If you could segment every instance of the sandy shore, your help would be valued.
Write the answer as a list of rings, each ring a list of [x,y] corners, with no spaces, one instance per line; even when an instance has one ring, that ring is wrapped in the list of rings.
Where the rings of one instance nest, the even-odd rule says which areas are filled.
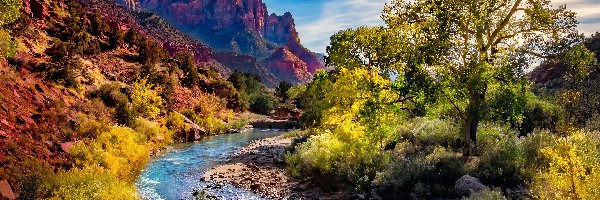
[[[293,178],[287,171],[285,167],[284,158],[285,149],[289,147],[292,143],[292,138],[279,137],[270,138],[254,141],[248,146],[233,154],[226,163],[213,168],[205,173],[203,177],[205,181],[214,182],[220,184],[232,184],[245,189],[250,190],[259,195],[271,199],[340,199],[339,194],[325,194],[317,187],[307,182]]]

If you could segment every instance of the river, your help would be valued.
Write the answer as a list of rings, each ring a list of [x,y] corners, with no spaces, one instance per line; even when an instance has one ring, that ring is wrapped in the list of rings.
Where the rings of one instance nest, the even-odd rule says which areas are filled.
[[[240,148],[247,146],[252,140],[261,139],[282,135],[282,131],[274,130],[268,130],[254,129],[244,133],[236,134],[228,134],[208,137],[199,142],[177,145],[152,158],[137,181],[136,185],[140,194],[144,199],[155,200],[163,199],[168,200],[189,199],[193,199],[192,192],[195,190],[204,190],[207,194],[223,199],[263,199],[253,193],[231,185],[219,186],[206,182],[200,180],[202,174],[209,169],[225,161],[228,156]]]

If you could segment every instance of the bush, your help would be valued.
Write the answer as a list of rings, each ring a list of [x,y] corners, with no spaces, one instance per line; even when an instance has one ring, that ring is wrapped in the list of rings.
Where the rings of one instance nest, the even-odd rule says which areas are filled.
[[[174,133],[175,140],[180,141],[186,141],[187,139],[187,133],[191,128],[191,126],[185,122],[184,118],[180,114],[173,112],[172,112],[164,119],[165,121],[165,126]]]
[[[209,115],[203,117],[199,117],[195,119],[196,124],[203,128],[210,134],[217,134],[225,132],[228,128],[226,123],[224,121],[217,117],[213,114],[209,114]]]
[[[493,189],[486,189],[482,191],[478,192],[475,193],[468,197],[463,198],[463,200],[506,200],[507,198],[503,196],[502,191],[499,189],[495,188]]]
[[[75,166],[80,168],[91,167],[98,165],[106,169],[111,174],[116,177],[129,183],[133,183],[145,166],[149,156],[150,149],[145,143],[147,139],[145,135],[136,132],[129,128],[121,127],[113,127],[110,131],[102,133],[96,140],[87,142],[79,142],[73,147],[69,153],[75,159]]]
[[[152,122],[140,117],[139,116],[131,126],[133,130],[144,135],[151,150],[156,151],[154,150],[159,150],[169,145],[173,144],[173,132],[168,129],[167,126],[162,126],[156,122]]]
[[[408,139],[416,145],[421,147],[436,146],[442,146],[448,148],[458,148],[462,143],[462,138],[458,126],[454,122],[437,119],[416,118],[403,125],[404,131],[402,131],[402,137]]]
[[[131,125],[138,116],[137,110],[133,107],[131,103],[127,102],[125,103],[121,103],[117,105],[115,113],[115,117],[117,120],[118,124],[127,126]]]
[[[121,199],[125,200],[136,199],[140,199],[135,188],[132,184],[119,180],[103,169],[95,167],[88,167],[84,169],[76,169],[66,172],[60,172],[51,177],[52,182],[49,186],[49,190],[53,192],[48,199],[63,199],[67,200],[88,199]]]
[[[541,169],[535,178],[532,188],[532,190],[536,196],[542,199],[600,199],[600,194],[598,187],[600,180],[600,152],[598,148],[600,145],[598,138],[598,133],[588,133],[580,131],[575,131],[566,137],[557,138],[555,145],[544,148],[540,150],[541,155],[549,160],[548,167]]]
[[[536,129],[547,129],[551,131],[555,131],[559,122],[562,117],[561,109],[558,105],[535,98],[530,98],[527,102],[523,115],[523,120],[520,126],[519,131],[522,136],[532,133]]]
[[[371,187],[371,183],[378,172],[385,167],[389,159],[389,155],[377,148],[369,147],[365,143],[360,142],[349,144],[337,139],[338,137],[328,131],[319,135],[314,136],[308,139],[308,141],[295,147],[295,153],[286,153],[286,160],[290,173],[295,176],[306,175],[313,177],[317,180],[322,180],[323,184],[333,184],[332,187],[338,187],[344,184],[349,184],[353,187],[362,191],[367,191]]]
[[[9,33],[4,30],[0,29],[0,58],[4,58],[13,57],[15,54],[16,43],[13,40]]]
[[[121,92],[121,86],[117,83],[108,83],[100,86],[100,88],[90,93],[91,98],[98,98],[102,100],[106,106],[111,107],[117,107],[119,105],[125,104],[129,102],[127,95]]]
[[[146,79],[142,79],[132,84],[133,86],[131,97],[131,102],[133,107],[137,112],[143,116],[151,117],[151,118],[155,117],[160,114],[160,108],[163,103],[163,101],[159,94],[160,87],[156,87],[152,84],[148,83]]]
[[[250,105],[250,110],[253,112],[260,114],[268,115],[272,113],[272,112],[275,108],[275,103],[276,101],[274,97],[268,94],[263,94],[258,96],[252,105]]]
[[[95,139],[102,133],[108,131],[110,127],[108,126],[104,123],[97,121],[93,119],[89,119],[88,116],[85,115],[81,113],[78,113],[75,120],[76,124],[75,130],[74,130],[78,138],[86,138]]]
[[[380,173],[377,174],[374,184],[380,193],[384,195],[383,197],[387,199],[429,199],[442,197],[447,198],[456,198],[458,194],[455,194],[454,187],[455,181],[465,174],[466,170],[464,167],[461,154],[456,152],[449,151],[442,147],[437,147],[430,154],[422,153],[421,156],[407,157],[401,155],[395,156],[391,164]]]

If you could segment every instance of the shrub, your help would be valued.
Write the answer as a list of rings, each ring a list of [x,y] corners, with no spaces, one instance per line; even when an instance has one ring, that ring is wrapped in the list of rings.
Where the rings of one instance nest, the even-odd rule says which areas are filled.
[[[0,29],[0,58],[2,58],[13,57],[15,54],[16,42],[14,41],[13,40],[9,33],[4,30]]]
[[[406,199],[410,198],[417,199],[429,199],[442,197],[449,198],[456,198],[457,196],[454,191],[454,184],[466,171],[463,164],[460,153],[448,151],[442,147],[437,147],[431,153],[420,156],[410,157],[400,156],[402,155],[395,156],[391,164],[380,173],[378,173],[375,179],[374,184],[380,193],[384,195],[383,197],[387,199]]]
[[[131,97],[131,102],[133,107],[137,112],[143,116],[151,117],[155,117],[160,114],[160,108],[163,103],[163,101],[159,94],[160,87],[156,87],[152,84],[148,83],[146,79],[141,79],[134,83],[133,82],[133,87]]]
[[[173,112],[172,112],[167,115],[164,120],[165,122],[165,126],[174,133],[175,139],[178,141],[186,141],[187,137],[186,134],[191,128],[191,126],[185,122],[184,118],[180,114]]]
[[[143,134],[148,142],[147,142],[151,150],[158,150],[163,148],[173,143],[173,132],[169,130],[166,126],[162,126],[158,123],[149,121],[146,119],[138,117],[135,121],[131,126],[132,129],[139,133]]]
[[[195,120],[196,124],[203,128],[210,134],[214,134],[223,133],[228,128],[226,123],[222,120],[217,117],[213,114],[209,114],[209,115],[201,117],[199,117]]]
[[[562,116],[560,107],[554,104],[535,98],[530,98],[527,102],[523,115],[523,120],[521,124],[519,130],[521,135],[523,136],[533,132],[535,128],[536,129],[547,129],[551,131],[555,131],[560,120],[561,120]]]
[[[539,198],[546,199],[596,199],[600,198],[600,192],[597,187],[600,183],[600,152],[598,148],[600,143],[597,139],[597,133],[587,133],[580,131],[575,131],[566,137],[558,138],[555,145],[550,147],[545,147],[539,152],[545,157],[549,159],[549,167],[540,171],[536,176],[533,185],[532,190]]]
[[[486,189],[482,191],[477,192],[468,197],[463,198],[463,200],[506,200],[507,198],[503,196],[502,192],[500,189],[496,188],[492,189]]]
[[[52,191],[51,196],[47,199],[63,199],[67,200],[88,199],[101,199],[105,200],[112,199],[121,199],[126,200],[135,199],[139,199],[135,187],[131,184],[119,180],[103,169],[96,167],[87,167],[83,169],[73,169],[67,172],[60,172],[49,178],[53,181],[49,185],[49,190]]]
[[[449,148],[455,148],[459,147],[462,143],[462,138],[459,130],[457,125],[451,121],[446,121],[438,119],[416,118],[412,120],[407,125],[411,129],[404,132],[403,137],[411,140],[415,145],[424,147],[431,146],[441,146]]]
[[[276,102],[274,97],[268,94],[263,94],[258,96],[254,102],[250,107],[251,111],[260,114],[269,115],[275,108],[275,102]]]
[[[93,119],[89,119],[88,116],[85,115],[81,113],[78,113],[75,120],[76,122],[76,126],[74,131],[75,131],[78,138],[85,138],[96,139],[100,134],[109,130],[109,127],[104,123],[97,121]]]
[[[111,174],[116,177],[129,183],[133,183],[145,166],[148,159],[150,148],[145,144],[146,136],[136,132],[129,128],[121,127],[113,127],[110,131],[102,133],[96,140],[88,142],[79,142],[73,147],[69,153],[75,159],[75,165],[80,168],[91,167],[98,165],[106,169]]]
[[[139,53],[138,57],[139,62],[145,66],[151,66],[156,65],[154,64],[164,61],[167,57],[168,59],[168,53],[162,48],[161,44],[150,39],[143,39],[135,46],[138,46],[138,53]]]
[[[334,184],[333,186],[340,186],[335,184],[349,184],[353,187],[362,191],[367,191],[371,187],[371,183],[378,172],[385,167],[390,156],[376,147],[366,145],[364,142],[348,143],[338,139],[333,133],[327,132],[309,138],[307,142],[300,144],[295,147],[295,153],[286,153],[286,160],[290,173],[296,176],[305,175],[321,180],[325,184]]]
[[[121,103],[117,105],[115,113],[115,117],[117,120],[118,124],[127,126],[131,125],[138,116],[138,114],[136,110],[132,105],[131,103],[127,102],[125,103]]]
[[[106,105],[109,107],[117,107],[118,105],[125,104],[129,102],[128,96],[121,92],[121,86],[117,83],[109,83],[101,85],[99,89],[90,93],[91,98],[97,98],[101,99],[104,103]]]

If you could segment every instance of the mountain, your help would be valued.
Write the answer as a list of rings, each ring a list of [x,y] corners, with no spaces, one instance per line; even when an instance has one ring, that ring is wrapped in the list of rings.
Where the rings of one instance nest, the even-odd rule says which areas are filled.
[[[324,68],[323,58],[302,46],[297,32],[292,14],[288,12],[280,16],[274,14],[269,14],[266,5],[260,0],[141,0],[140,3],[143,8],[160,16],[165,19],[181,31],[200,40],[217,52],[230,52],[221,55],[219,61],[229,68],[252,72],[260,72],[267,83],[273,84],[281,80],[296,82],[306,82],[304,77],[291,77],[287,74],[302,74],[313,73],[319,69]],[[288,59],[274,54],[280,54],[278,50],[284,47],[304,64],[292,66],[292,62],[273,62],[274,58]],[[238,66],[239,62],[233,62],[229,59],[236,59],[240,54],[255,57],[253,61]],[[282,64],[289,65],[283,68],[294,71],[278,71],[274,75],[272,71],[264,71],[264,69],[281,69]],[[280,66],[269,66],[276,63]],[[230,57],[225,55],[237,55]]]

